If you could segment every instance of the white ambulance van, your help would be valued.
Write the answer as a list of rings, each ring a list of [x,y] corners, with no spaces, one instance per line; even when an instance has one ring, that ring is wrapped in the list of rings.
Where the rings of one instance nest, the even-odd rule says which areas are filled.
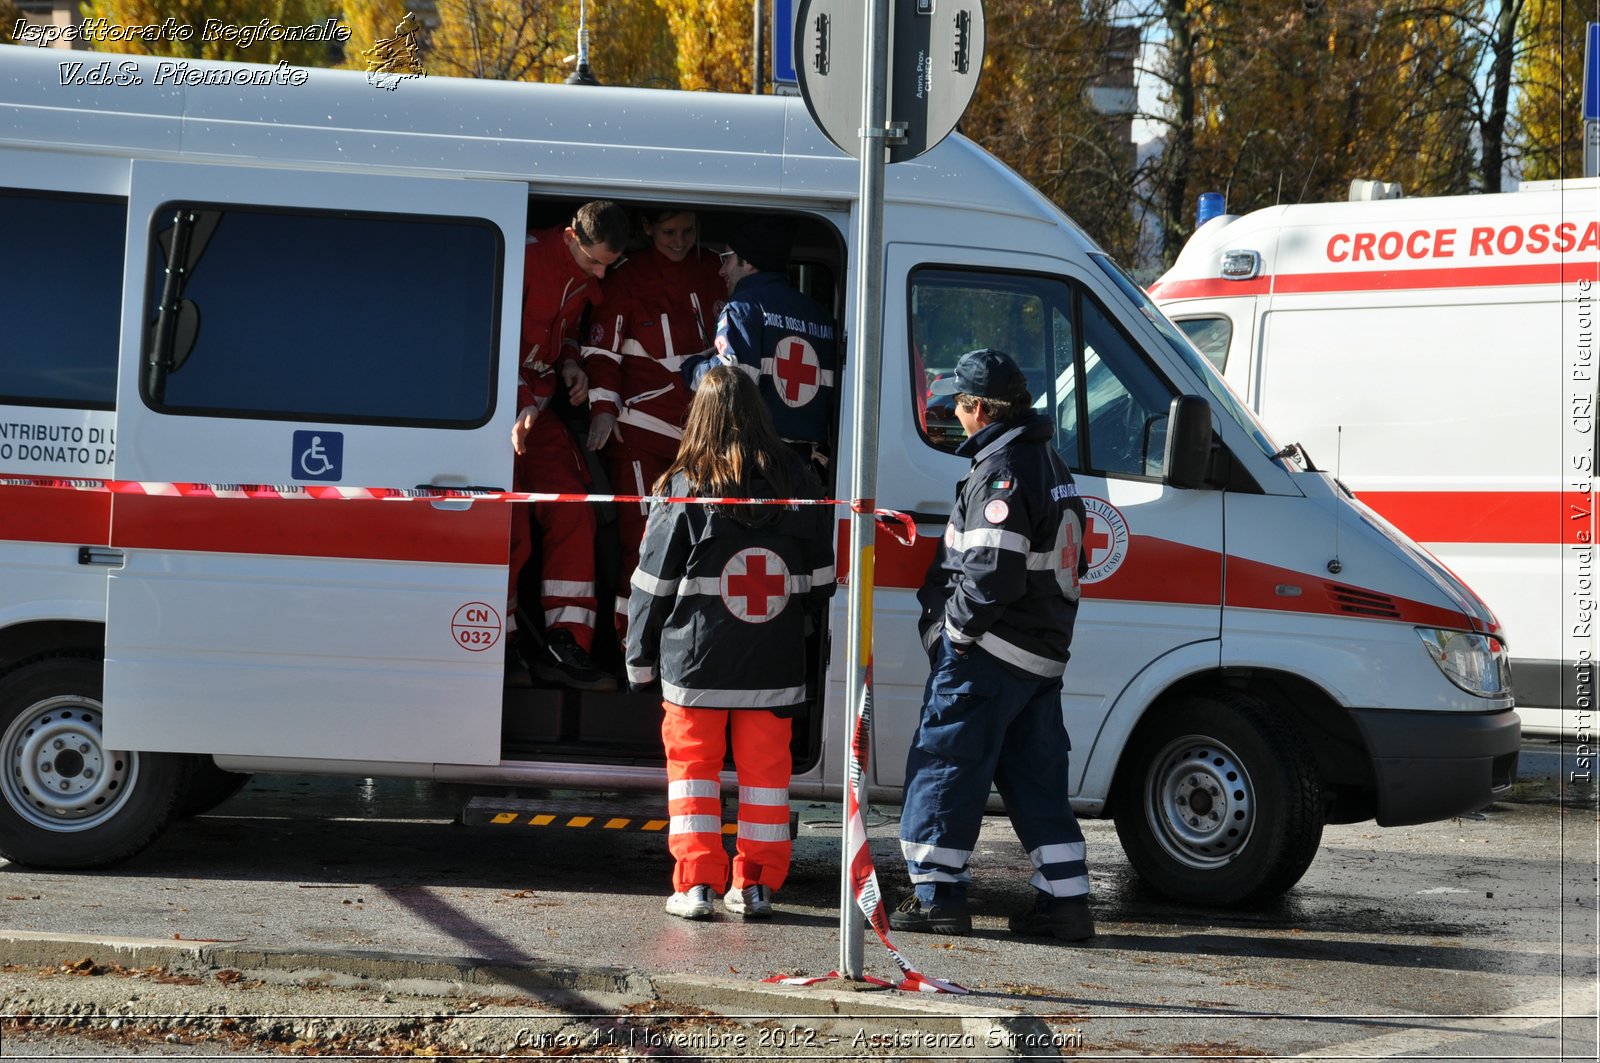
[[[779,212],[800,222],[794,277],[850,321],[857,165],[828,144],[798,99],[412,78],[384,90],[357,73],[311,70],[300,84],[258,84],[274,67],[73,54],[110,83],[67,77],[56,52],[0,47],[0,291],[7,307],[0,348],[0,855],[36,867],[91,868],[133,855],[178,815],[213,804],[240,772],[304,772],[660,795],[659,704],[649,696],[503,688],[508,503],[316,501],[289,487],[508,486],[524,235],[596,197],[697,207],[711,239],[742,214]],[[972,347],[1004,347],[1025,367],[1088,502],[1089,577],[1061,705],[1072,739],[1071,800],[1084,816],[1113,816],[1133,864],[1157,888],[1186,902],[1248,905],[1279,894],[1301,878],[1326,822],[1418,823],[1482,808],[1514,780],[1520,735],[1495,620],[1466,586],[1326,475],[1297,468],[1134,282],[1046,199],[973,144],[957,137],[887,175],[880,505],[914,515],[922,536],[913,548],[878,536],[873,798],[897,800],[926,672],[914,598],[965,469],[947,410],[928,404],[928,384]],[[843,772],[844,594],[818,644],[814,702],[795,730],[793,796],[837,799]],[[285,484],[279,500],[185,493],[167,484]],[[111,479],[145,485],[138,493],[54,489],[22,477]],[[839,425],[836,468],[850,468],[854,432]],[[847,363],[838,408],[853,403]]]
[[[1513,193],[1278,206],[1239,217],[1221,216],[1202,225],[1150,293],[1281,441],[1301,443],[1306,454],[1483,596],[1503,626],[1525,729],[1571,734],[1592,697],[1593,585],[1596,359],[1594,312],[1600,264],[1600,181],[1529,182]]]

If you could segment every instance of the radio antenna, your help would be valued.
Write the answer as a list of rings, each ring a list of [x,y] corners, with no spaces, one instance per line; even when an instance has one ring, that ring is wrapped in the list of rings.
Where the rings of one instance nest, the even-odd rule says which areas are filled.
[[[589,60],[589,34],[586,23],[586,2],[580,0],[580,20],[577,34],[578,48],[576,55],[576,67],[573,73],[565,79],[565,83],[571,85],[587,85],[598,86],[600,82],[590,69]]]
[[[1337,504],[1334,513],[1334,557],[1326,564],[1330,574],[1337,574],[1342,571],[1342,562],[1340,558],[1340,513],[1343,504]],[[1348,493],[1342,481],[1342,424],[1336,427],[1336,453],[1334,483],[1339,492]]]

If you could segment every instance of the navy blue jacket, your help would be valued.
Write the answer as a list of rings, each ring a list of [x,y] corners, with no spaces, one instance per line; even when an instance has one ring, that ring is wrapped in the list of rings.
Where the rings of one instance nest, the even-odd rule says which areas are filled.
[[[1070,472],[1050,443],[1053,433],[1050,418],[1034,414],[1019,424],[989,424],[961,444],[956,453],[973,459],[970,473],[957,487],[957,496],[944,537],[917,597],[924,608],[919,624],[925,648],[931,649],[942,633],[958,649],[977,644],[1018,675],[1058,678],[1064,671],[1079,601],[1079,580],[1087,569],[1082,549],[1085,510]]]
[[[711,365],[738,365],[755,379],[771,413],[778,433],[785,440],[818,443],[831,450],[837,363],[836,325],[826,310],[809,297],[793,288],[784,273],[765,271],[746,276],[737,283],[720,316],[711,358],[685,360],[684,374],[692,390]]]
[[[806,703],[806,616],[818,614],[835,589],[833,516],[830,506],[748,507],[741,513],[696,503],[652,504],[629,599],[626,664],[630,686],[637,689],[659,679],[665,700],[686,707],[770,710],[783,717]],[[794,458],[796,497],[821,497],[820,487]],[[686,478],[679,473],[668,488],[672,496],[692,495]],[[774,497],[765,480],[758,478],[750,497]]]

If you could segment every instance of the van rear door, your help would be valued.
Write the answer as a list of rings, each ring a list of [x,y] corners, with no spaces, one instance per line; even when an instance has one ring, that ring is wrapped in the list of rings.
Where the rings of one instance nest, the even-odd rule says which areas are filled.
[[[499,759],[509,505],[487,502],[314,500],[304,489],[439,486],[508,487],[526,187],[512,184],[134,161],[131,170],[113,475],[144,486],[114,498],[107,611],[106,740],[117,748],[342,761],[492,763]],[[191,494],[173,484],[283,484],[282,497],[259,499],[226,490]]]

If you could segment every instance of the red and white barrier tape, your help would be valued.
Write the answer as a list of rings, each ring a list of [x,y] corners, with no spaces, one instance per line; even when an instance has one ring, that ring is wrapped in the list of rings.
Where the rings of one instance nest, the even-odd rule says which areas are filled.
[[[856,840],[856,848],[849,856],[850,880],[855,901],[904,976],[899,983],[864,975],[864,981],[907,991],[965,994],[971,991],[957,983],[925,975],[917,971],[896,947],[890,935],[887,911],[879,887],[857,794],[868,765],[872,711],[872,664],[868,660],[861,710],[851,742],[848,807],[851,837]],[[809,985],[843,976],[835,971],[824,977],[774,977],[763,980],[771,984]]]
[[[871,500],[850,501],[833,499],[795,498],[791,499],[611,494],[585,494],[503,491],[423,487],[409,489],[360,487],[316,484],[275,485],[255,484],[210,484],[0,475],[0,486],[28,487],[143,496],[230,499],[378,501],[395,502],[457,500],[521,503],[649,503],[721,505],[848,506],[852,512],[869,513],[905,546],[916,542],[915,521],[907,514],[892,510],[872,508]]]
[[[870,500],[796,499],[486,491],[439,488],[370,488],[315,484],[304,485],[207,484],[2,475],[0,487],[27,487],[160,497],[238,499],[376,501],[407,502],[451,499],[522,503],[618,502],[624,503],[652,502],[713,505],[846,505],[855,513],[869,512],[904,545],[913,545],[917,538],[914,518],[899,511],[873,508]],[[869,661],[861,711],[851,745],[849,811],[852,837],[859,841],[850,858],[850,877],[856,903],[905,977],[898,984],[866,976],[867,981],[909,991],[968,993],[961,985],[918,973],[894,945],[889,933],[887,910],[880,893],[857,793],[870,756],[869,739],[872,712],[871,665]],[[841,976],[835,971],[823,977],[773,977],[764,981],[785,984],[807,985]]]

